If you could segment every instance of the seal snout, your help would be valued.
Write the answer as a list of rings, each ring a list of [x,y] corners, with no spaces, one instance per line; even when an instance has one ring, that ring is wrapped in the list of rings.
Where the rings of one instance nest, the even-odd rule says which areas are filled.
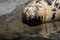
[[[24,13],[22,15],[22,21],[25,25],[26,24],[30,26],[34,26],[38,25],[42,23],[41,17],[40,16],[36,17],[38,16],[34,16],[33,19],[30,15],[30,17],[26,17],[28,16]]]

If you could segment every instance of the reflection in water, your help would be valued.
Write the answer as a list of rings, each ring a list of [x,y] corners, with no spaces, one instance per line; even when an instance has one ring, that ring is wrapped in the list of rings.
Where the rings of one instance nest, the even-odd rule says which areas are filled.
[[[56,36],[54,35],[57,35],[60,40],[60,21],[48,23],[43,24],[39,25],[32,27],[34,26],[29,26],[25,24],[24,25],[21,21],[21,17],[19,16],[22,15],[18,13],[17,15],[15,14],[16,15],[12,14],[14,15],[8,18],[6,18],[6,20],[1,23],[0,28],[0,34],[2,37],[3,38],[11,39],[15,38],[22,39],[21,37],[24,37],[24,40],[27,38],[30,40],[32,37],[34,40],[34,37],[41,38],[42,36],[42,40],[44,38],[55,39],[53,40],[57,39],[58,40]]]

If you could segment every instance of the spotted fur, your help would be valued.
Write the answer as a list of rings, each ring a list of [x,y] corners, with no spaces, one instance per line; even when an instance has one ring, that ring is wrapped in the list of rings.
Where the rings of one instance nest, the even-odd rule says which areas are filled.
[[[60,20],[60,0],[35,0],[33,1],[25,7],[24,11],[23,9],[24,14],[28,15],[27,16],[27,20],[31,20],[29,19],[30,17],[33,21],[34,17],[37,21],[38,17],[40,17],[40,21],[42,21],[42,23],[50,21]],[[26,12],[26,10],[27,10],[27,11]]]
[[[48,5],[52,5],[52,2],[55,0],[45,0],[45,3],[46,1]]]

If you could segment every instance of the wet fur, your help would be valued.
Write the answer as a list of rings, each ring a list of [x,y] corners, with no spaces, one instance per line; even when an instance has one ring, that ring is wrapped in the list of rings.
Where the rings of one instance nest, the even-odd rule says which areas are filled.
[[[50,21],[60,20],[60,0],[35,0],[30,3],[26,7],[23,11],[24,14],[26,14],[26,12],[28,12],[28,8],[32,6],[35,6],[37,11],[36,11],[36,15],[41,17],[40,18],[41,20],[40,21],[42,21],[42,23],[49,22]],[[29,15],[29,17],[28,17],[28,15],[26,15],[28,19],[30,20],[29,17],[31,18],[32,15],[31,16]],[[30,14],[29,12],[28,14]],[[38,6],[40,6],[38,7]],[[33,25],[33,24],[31,23]],[[39,8],[40,7],[40,8]],[[37,13],[38,12],[38,13]],[[34,13],[33,14],[34,14]],[[28,22],[28,21],[27,21]]]

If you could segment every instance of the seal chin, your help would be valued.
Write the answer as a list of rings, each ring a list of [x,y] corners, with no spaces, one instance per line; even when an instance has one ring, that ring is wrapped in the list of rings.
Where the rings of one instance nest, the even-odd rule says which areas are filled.
[[[39,15],[38,17],[36,16],[32,17],[34,18],[28,17],[28,18],[27,20],[27,15],[26,14],[22,14],[22,21],[23,23],[28,25],[31,26],[36,26],[42,24],[42,20],[40,19],[42,19]]]

